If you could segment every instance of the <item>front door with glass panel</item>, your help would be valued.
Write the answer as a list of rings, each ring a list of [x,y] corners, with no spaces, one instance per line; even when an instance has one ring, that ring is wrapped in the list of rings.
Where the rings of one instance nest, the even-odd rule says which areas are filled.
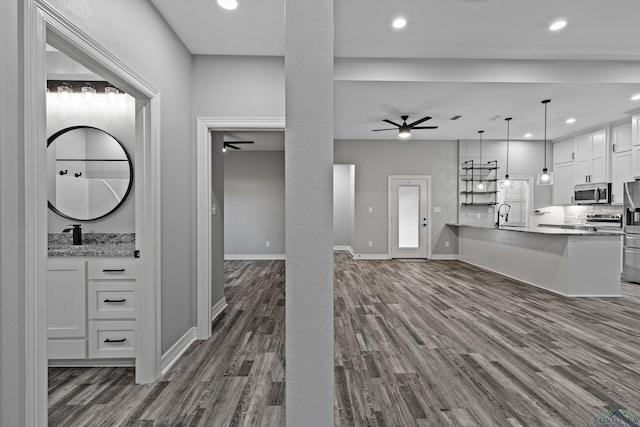
[[[427,178],[416,179],[390,178],[390,198],[389,224],[390,230],[390,254],[392,258],[427,258],[428,231],[427,200]]]

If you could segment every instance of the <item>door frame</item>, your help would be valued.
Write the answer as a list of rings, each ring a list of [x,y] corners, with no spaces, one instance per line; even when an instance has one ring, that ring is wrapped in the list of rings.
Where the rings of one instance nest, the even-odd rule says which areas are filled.
[[[427,255],[426,259],[431,259],[432,255],[432,249],[431,245],[432,235],[432,222],[431,224],[432,217],[431,213],[432,197],[431,175],[388,175],[388,183],[387,187],[388,199],[388,214],[387,219],[388,237],[388,249],[387,256],[390,260],[392,257],[392,249],[393,231],[391,225],[391,219],[393,214],[392,209],[393,204],[391,188],[392,181],[396,179],[405,179],[409,180],[413,179],[426,180],[427,184],[427,238],[426,242],[427,248]]]
[[[196,117],[196,142],[197,146],[196,161],[196,281],[197,285],[196,298],[196,321],[197,339],[203,340],[211,337],[212,310],[219,312],[227,305],[223,297],[221,304],[215,303],[214,307],[210,307],[212,273],[211,266],[211,256],[212,252],[211,241],[212,166],[211,161],[212,155],[210,139],[211,132],[216,131],[285,131],[285,117],[233,117],[216,116],[212,117]]]
[[[25,78],[24,85],[25,203],[27,236],[25,240],[25,316],[26,426],[47,425],[47,351],[46,306],[47,211],[46,163],[46,146],[42,143],[47,140],[45,83],[46,79],[46,44],[50,43],[68,56],[114,83],[136,99],[136,141],[134,178],[136,182],[136,246],[140,251],[137,288],[139,305],[136,322],[138,333],[136,356],[136,383],[147,383],[155,381],[159,375],[161,343],[160,300],[160,245],[161,241],[160,192],[160,90],[111,53],[44,0],[26,0],[24,22],[24,60]]]

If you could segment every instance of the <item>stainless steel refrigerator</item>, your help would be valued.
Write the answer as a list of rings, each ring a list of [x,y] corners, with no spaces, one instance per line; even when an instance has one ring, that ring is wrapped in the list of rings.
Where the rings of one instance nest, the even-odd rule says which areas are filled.
[[[625,234],[625,242],[623,254],[623,272],[622,276],[624,280],[640,283],[640,181],[624,182],[624,216],[623,221]]]

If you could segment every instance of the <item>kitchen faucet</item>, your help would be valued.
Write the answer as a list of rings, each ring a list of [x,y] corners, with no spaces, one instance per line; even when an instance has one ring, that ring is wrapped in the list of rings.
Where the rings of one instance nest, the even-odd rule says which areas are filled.
[[[71,231],[72,231],[73,246],[74,245],[82,245],[82,243],[81,224],[72,224],[70,225],[74,228],[66,228],[61,231],[64,233]]]
[[[508,215],[511,207],[508,203],[503,203],[498,207],[497,212],[497,220],[494,227],[499,228],[500,226],[500,216],[504,217],[504,222],[508,222]],[[507,208],[505,213],[501,213],[501,208],[504,206],[508,207]]]

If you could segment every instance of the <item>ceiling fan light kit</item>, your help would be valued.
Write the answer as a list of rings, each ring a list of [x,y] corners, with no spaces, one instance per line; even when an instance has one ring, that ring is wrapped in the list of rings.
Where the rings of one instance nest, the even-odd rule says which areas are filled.
[[[398,130],[398,136],[403,139],[410,138],[412,129],[437,129],[437,126],[417,126],[426,121],[431,119],[431,117],[427,116],[408,124],[407,124],[406,120],[410,117],[408,115],[401,116],[402,121],[402,125],[387,119],[384,119],[383,121],[397,127],[393,128],[375,129],[372,131],[377,131]]]

